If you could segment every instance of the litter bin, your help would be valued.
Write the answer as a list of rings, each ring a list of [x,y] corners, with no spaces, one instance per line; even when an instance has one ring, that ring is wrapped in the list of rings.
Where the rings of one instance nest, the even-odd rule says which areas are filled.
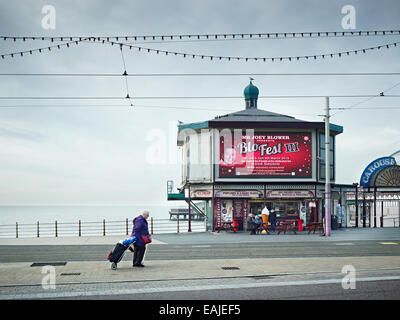
[[[237,232],[238,231],[239,221],[238,219],[233,219],[232,225],[234,232]]]
[[[331,218],[331,229],[334,230],[338,229],[338,220],[336,216],[334,215],[332,215]]]
[[[303,222],[305,222],[301,219],[298,219],[298,231],[303,231]]]

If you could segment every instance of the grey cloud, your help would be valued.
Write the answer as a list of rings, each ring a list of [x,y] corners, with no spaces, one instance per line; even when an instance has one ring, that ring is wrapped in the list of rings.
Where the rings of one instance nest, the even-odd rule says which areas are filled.
[[[12,128],[0,127],[0,136],[7,138],[11,138],[15,139],[26,140],[36,142],[40,142],[45,140],[46,136],[41,133],[19,128],[18,129],[14,128]]]

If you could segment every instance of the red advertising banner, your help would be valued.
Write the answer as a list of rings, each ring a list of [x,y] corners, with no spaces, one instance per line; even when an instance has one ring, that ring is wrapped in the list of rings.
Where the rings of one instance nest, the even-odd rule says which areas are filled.
[[[216,227],[220,227],[222,223],[221,211],[221,200],[220,198],[216,198],[214,204],[214,216],[216,224]]]
[[[258,133],[253,135],[241,135],[241,140],[236,138],[223,136],[220,137],[219,174],[220,177],[275,177],[308,178],[312,177],[312,142],[310,133]]]

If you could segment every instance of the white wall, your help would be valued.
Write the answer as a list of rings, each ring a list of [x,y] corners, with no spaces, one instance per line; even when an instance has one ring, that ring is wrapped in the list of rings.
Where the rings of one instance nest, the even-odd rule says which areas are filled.
[[[194,182],[211,182],[212,178],[212,150],[211,152],[212,144],[212,135],[210,129],[202,129],[201,131],[187,130],[184,134],[183,157],[183,181]]]

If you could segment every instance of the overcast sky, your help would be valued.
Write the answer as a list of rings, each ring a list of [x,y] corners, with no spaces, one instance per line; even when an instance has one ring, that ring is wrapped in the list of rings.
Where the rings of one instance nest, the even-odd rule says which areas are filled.
[[[180,164],[152,164],[147,157],[152,135],[165,132],[167,154],[176,154],[176,121],[193,122],[211,119],[218,115],[244,109],[243,99],[135,100],[134,96],[242,96],[244,87],[248,84],[248,76],[223,77],[128,77],[129,92],[138,107],[36,107],[32,106],[70,104],[128,104],[127,101],[33,100],[0,100],[0,204],[166,204],[166,180],[180,182]],[[342,28],[342,6],[351,5],[356,8],[356,30],[400,30],[400,1],[287,1],[223,0],[183,1],[87,1],[0,1],[0,36],[88,36],[238,33],[329,31],[349,31]],[[400,72],[400,46],[340,58],[285,62],[263,62],[215,61],[160,55],[123,49],[128,73],[275,73],[328,72]],[[383,107],[398,106],[399,98],[377,97],[356,106],[377,107],[373,110],[356,109],[338,113],[330,121],[344,127],[344,132],[336,138],[336,183],[357,183],[365,166],[378,157],[389,155],[400,149],[400,110],[379,109]],[[140,44],[152,48],[201,54],[241,56],[290,56],[320,54],[365,48],[399,41],[399,36],[374,37],[208,41],[195,41]],[[118,46],[89,43],[83,43],[69,47],[21,57],[0,59],[0,73],[123,73],[123,64]],[[332,77],[256,76],[254,83],[260,89],[260,95],[322,95],[377,94],[400,83],[400,76],[370,76]],[[126,89],[123,77],[23,77],[1,76],[0,96],[126,96]],[[310,99],[260,99],[258,105],[260,109],[291,115],[306,121],[323,121],[324,98]],[[4,54],[55,44],[41,41],[12,42],[0,39],[0,53]],[[56,28],[48,31],[42,27],[43,5],[52,5],[56,11]],[[347,107],[362,102],[366,98],[331,98],[331,107]],[[400,85],[385,93],[400,95]],[[190,109],[155,108],[157,107],[184,107]],[[26,104],[30,107],[7,107]]]

